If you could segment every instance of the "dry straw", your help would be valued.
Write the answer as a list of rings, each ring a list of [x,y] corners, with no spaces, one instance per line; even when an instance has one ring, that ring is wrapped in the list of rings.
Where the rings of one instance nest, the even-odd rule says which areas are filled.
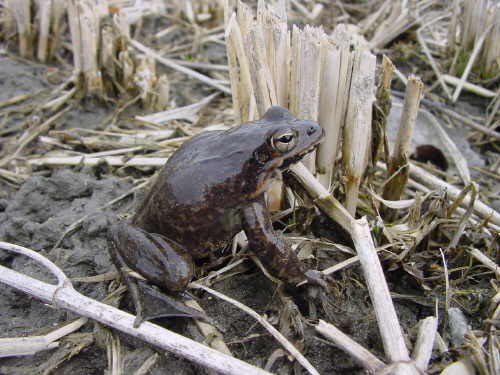
[[[411,152],[411,141],[420,103],[422,97],[423,85],[420,79],[414,76],[409,76],[406,94],[399,128],[393,154],[392,154],[388,164],[388,172],[389,178],[384,188],[383,198],[387,200],[399,200],[403,193],[408,180],[409,170],[409,156]]]
[[[467,56],[467,62],[455,89],[452,98],[453,102],[457,100],[461,92],[467,85],[467,80],[474,67],[483,77],[493,77],[500,72],[500,5],[493,1],[485,0],[479,0],[477,1],[464,1],[462,4],[462,12],[458,11],[454,12],[450,23],[448,36],[451,40],[451,52],[455,54],[455,58],[460,60]],[[454,8],[460,11],[460,3],[456,0],[454,1]],[[458,35],[458,41],[455,39]]]
[[[7,0],[5,6],[3,25],[7,31],[17,35],[20,56],[28,58],[35,58],[43,62],[58,59],[66,41],[62,34],[66,29],[63,21],[67,18],[71,39],[71,48],[73,55],[73,76],[70,83],[77,89],[64,92],[54,103],[54,110],[60,107],[73,97],[88,95],[103,99],[116,97],[139,96],[146,108],[157,110],[164,110],[168,103],[169,82],[166,76],[157,76],[153,59],[130,51],[127,42],[130,38],[130,25],[136,22],[143,16],[149,14],[165,14],[165,6],[158,0],[148,0],[146,6],[137,7],[126,4],[95,0],[46,0],[42,1],[26,0]]]

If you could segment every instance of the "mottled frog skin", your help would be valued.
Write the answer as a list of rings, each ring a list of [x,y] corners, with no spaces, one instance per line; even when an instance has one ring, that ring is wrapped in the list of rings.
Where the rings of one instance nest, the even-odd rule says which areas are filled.
[[[152,283],[170,291],[182,291],[193,277],[193,259],[204,257],[225,245],[240,231],[244,230],[249,241],[249,249],[257,255],[268,270],[275,276],[292,284],[308,278],[308,273],[295,254],[274,231],[265,200],[264,194],[270,183],[285,169],[319,144],[323,136],[323,129],[315,122],[296,119],[285,108],[271,107],[261,120],[244,124],[226,131],[210,131],[195,136],[181,146],[167,161],[154,185],[131,222],[122,222],[110,228],[110,250],[113,260],[119,269],[131,268]]]

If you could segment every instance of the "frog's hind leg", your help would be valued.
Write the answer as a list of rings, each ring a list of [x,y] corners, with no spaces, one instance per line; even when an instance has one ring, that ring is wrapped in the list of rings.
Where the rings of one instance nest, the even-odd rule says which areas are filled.
[[[141,324],[144,319],[143,307],[144,305],[139,290],[137,278],[132,275],[132,270],[127,265],[125,261],[121,255],[117,245],[120,241],[116,241],[116,234],[120,235],[118,226],[113,226],[109,229],[108,244],[108,251],[112,260],[123,279],[124,280],[128,290],[131,295],[135,310],[136,316],[134,323],[134,328],[137,328]]]
[[[190,309],[179,301],[153,289],[140,279],[141,275],[146,280],[166,290],[174,292],[185,290],[193,275],[193,266],[191,257],[177,244],[158,234],[149,233],[124,221],[109,228],[108,232],[108,249],[113,262],[122,276],[131,294],[136,313],[135,327],[138,327],[143,320],[153,319],[157,317],[180,316],[199,319],[200,315],[195,309]]]

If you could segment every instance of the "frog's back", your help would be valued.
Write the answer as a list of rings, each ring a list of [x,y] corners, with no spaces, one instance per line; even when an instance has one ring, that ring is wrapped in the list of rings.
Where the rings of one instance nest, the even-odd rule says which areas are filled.
[[[137,213],[133,220],[135,224],[148,231],[167,235],[179,239],[181,243],[189,242],[186,236],[193,236],[194,232],[203,233],[206,226],[207,230],[204,238],[227,238],[241,229],[238,221],[239,209],[247,202],[242,202],[239,182],[241,165],[248,156],[238,148],[238,144],[223,144],[227,137],[227,132],[221,131],[213,131],[199,134],[183,144],[169,159],[159,174],[156,182]],[[216,233],[215,227],[222,233]],[[215,243],[212,239],[210,244]]]

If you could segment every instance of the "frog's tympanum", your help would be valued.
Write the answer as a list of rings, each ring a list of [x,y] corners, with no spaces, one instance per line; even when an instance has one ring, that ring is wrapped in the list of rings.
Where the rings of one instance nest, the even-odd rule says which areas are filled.
[[[307,271],[296,255],[274,231],[267,208],[264,193],[270,184],[281,172],[317,146],[324,133],[316,122],[296,119],[283,107],[271,107],[261,120],[244,124],[226,131],[210,131],[195,136],[181,146],[169,159],[160,173],[156,182],[131,222],[122,222],[110,228],[110,252],[114,262],[122,273],[134,297],[138,318],[142,313],[142,307],[138,301],[139,293],[125,270],[131,269],[162,289],[173,292],[182,291],[191,280],[193,273],[193,259],[204,257],[227,244],[238,231],[244,230],[248,239],[250,250],[258,256],[270,273],[290,284],[295,284],[305,279],[317,280],[318,272]]]

